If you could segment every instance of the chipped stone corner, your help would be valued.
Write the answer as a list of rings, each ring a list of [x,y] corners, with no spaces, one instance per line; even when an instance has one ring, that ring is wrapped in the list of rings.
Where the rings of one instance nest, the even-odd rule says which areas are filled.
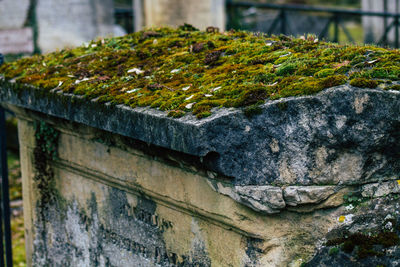
[[[307,206],[310,210],[310,205],[314,205],[314,209],[321,209],[327,207],[336,207],[341,205],[344,201],[340,201],[340,197],[343,197],[343,193],[338,195],[340,196],[334,197],[342,188],[341,186],[234,186],[220,182],[212,181],[208,181],[208,184],[216,191],[233,199],[239,203],[244,205],[258,212],[269,214],[279,213],[280,212],[287,208],[296,211],[295,207],[300,207]],[[322,205],[320,204],[329,199],[332,200]],[[300,208],[299,210],[305,210]]]

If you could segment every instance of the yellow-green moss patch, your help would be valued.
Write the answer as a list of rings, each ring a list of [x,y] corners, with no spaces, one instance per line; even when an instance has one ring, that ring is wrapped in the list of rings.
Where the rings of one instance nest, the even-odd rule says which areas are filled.
[[[400,54],[398,50],[385,49],[372,46],[347,46],[317,41],[313,38],[299,39],[283,36],[278,37],[242,32],[231,31],[223,33],[198,31],[189,25],[185,25],[177,29],[160,28],[143,31],[121,37],[95,40],[84,46],[60,51],[45,55],[39,55],[4,64],[0,69],[5,78],[36,86],[47,92],[53,89],[84,96],[89,100],[94,99],[101,103],[108,102],[130,106],[148,106],[169,112],[169,116],[180,117],[191,112],[201,118],[211,115],[211,109],[215,107],[237,107],[257,105],[268,99],[314,94],[324,89],[350,82],[356,86],[375,88],[375,78],[385,81],[396,80],[400,77]]]
[[[350,85],[357,87],[364,88],[376,88],[378,86],[378,82],[377,81],[364,78],[355,78],[350,81]]]

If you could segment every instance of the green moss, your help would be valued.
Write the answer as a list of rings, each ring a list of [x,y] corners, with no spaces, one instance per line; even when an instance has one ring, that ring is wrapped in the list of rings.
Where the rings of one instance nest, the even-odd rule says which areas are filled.
[[[297,69],[297,64],[293,63],[286,63],[288,64],[284,64],[280,66],[279,66],[276,72],[276,75],[281,76],[285,76],[289,75],[294,74]]]
[[[325,78],[320,81],[323,88],[328,88],[341,85],[346,83],[347,79],[348,78],[344,75],[333,75]]]
[[[260,106],[258,105],[253,105],[246,107],[244,110],[244,114],[248,117],[250,118],[256,115],[258,115],[262,113],[262,110]]]
[[[185,112],[181,110],[171,110],[168,114],[168,116],[176,118],[183,117],[185,114]]]
[[[345,252],[350,254],[357,248],[356,252],[357,258],[361,259],[372,256],[383,256],[383,252],[375,249],[374,246],[377,245],[383,246],[384,248],[388,248],[394,246],[399,245],[400,238],[397,233],[393,232],[387,232],[383,231],[373,235],[368,235],[361,233],[355,233],[350,235],[346,237],[329,240],[326,245],[329,246],[336,246],[340,245],[341,249]]]
[[[34,165],[36,170],[36,174],[34,178],[38,192],[39,192],[40,198],[38,201],[38,206],[42,208],[53,202],[55,197],[54,192],[54,173],[52,169],[49,164],[49,162],[57,157],[58,140],[59,136],[59,132],[52,127],[48,124],[42,121],[38,122],[35,122],[34,126],[35,130],[35,141],[36,145],[33,152],[34,156]]]
[[[328,254],[331,256],[337,255],[339,253],[340,249],[337,247],[333,247],[329,249]]]
[[[278,104],[277,102],[277,107],[282,111],[286,111],[288,107],[288,106],[287,102],[279,102]]]
[[[363,88],[376,88],[378,86],[378,82],[377,81],[364,78],[355,78],[350,81],[350,85],[353,86]]]
[[[334,75],[335,74],[335,70],[333,69],[329,69],[329,68],[327,69],[323,69],[319,71],[315,74],[315,77],[321,78],[325,78],[325,77]]]
[[[7,156],[7,160],[9,172],[9,185],[10,199],[11,201],[15,200],[19,200],[22,199],[22,188],[21,179],[20,162],[17,154],[13,153],[15,152],[8,151]]]
[[[211,114],[211,109],[215,107],[246,107],[270,99],[276,99],[284,97],[315,94],[324,89],[352,81],[355,86],[375,88],[373,79],[394,80],[400,78],[400,51],[371,46],[346,46],[324,42],[314,42],[314,38],[310,37],[305,40],[282,36],[270,36],[234,31],[220,33],[214,28],[205,32],[199,31],[190,25],[186,24],[177,29],[165,28],[150,29],[121,37],[95,40],[85,46],[63,50],[45,55],[37,55],[4,64],[0,67],[0,72],[7,79],[15,79],[18,83],[29,84],[41,88],[45,97],[52,89],[84,96],[88,101],[94,99],[101,103],[123,104],[131,107],[148,106],[169,112],[171,117],[178,117],[192,111],[197,117],[202,118]]]
[[[394,85],[393,85],[386,88],[388,90],[395,90],[400,91],[400,85],[398,84]]]

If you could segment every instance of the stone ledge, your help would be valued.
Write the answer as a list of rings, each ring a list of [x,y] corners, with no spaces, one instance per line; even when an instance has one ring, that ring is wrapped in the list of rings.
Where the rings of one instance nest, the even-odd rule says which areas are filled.
[[[17,85],[2,81],[0,85],[3,89],[0,93],[0,102],[14,105],[137,139],[152,144],[193,155],[198,156],[210,170],[233,178],[233,185],[263,185],[272,183],[293,185],[358,184],[375,181],[400,174],[400,168],[397,162],[396,154],[400,149],[397,139],[400,128],[400,92],[353,88],[346,85],[326,90],[314,96],[296,97],[267,102],[261,106],[262,113],[251,118],[246,117],[240,109],[220,109],[211,116],[200,121],[192,115],[177,119],[168,118],[166,113],[148,108],[130,108],[120,105],[116,106],[106,105],[90,102],[75,96],[53,93],[43,94],[43,91],[27,86]]]

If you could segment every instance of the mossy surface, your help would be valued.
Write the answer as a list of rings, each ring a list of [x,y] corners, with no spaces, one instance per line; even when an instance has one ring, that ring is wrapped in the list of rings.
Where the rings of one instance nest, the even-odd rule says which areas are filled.
[[[363,78],[355,78],[350,81],[350,85],[357,87],[364,88],[376,88],[378,86],[378,82],[374,80]]]
[[[160,28],[143,31],[117,38],[95,40],[84,46],[60,51],[45,55],[39,55],[4,64],[0,69],[0,73],[7,79],[14,79],[18,82],[33,85],[48,93],[53,89],[84,96],[89,100],[95,99],[101,103],[108,102],[130,106],[148,106],[166,111],[172,117],[180,117],[191,111],[200,118],[209,116],[213,107],[235,107],[250,106],[261,103],[266,100],[292,96],[315,94],[323,89],[347,83],[353,79],[384,80],[398,80],[400,75],[400,51],[371,46],[347,46],[319,41],[312,37],[306,38],[294,38],[283,36],[267,36],[245,32],[234,31],[219,33],[215,30],[203,32],[186,25],[177,29]],[[374,87],[369,82],[368,87]]]
[[[399,245],[400,238],[397,233],[393,232],[386,232],[382,231],[374,235],[368,235],[360,233],[355,233],[345,238],[339,238],[327,241],[327,246],[335,246],[339,245],[344,252],[348,253],[352,253],[357,248],[356,253],[357,259],[362,259],[371,256],[382,256],[385,254],[379,249],[375,248],[376,246],[384,248],[388,248],[394,246]]]

